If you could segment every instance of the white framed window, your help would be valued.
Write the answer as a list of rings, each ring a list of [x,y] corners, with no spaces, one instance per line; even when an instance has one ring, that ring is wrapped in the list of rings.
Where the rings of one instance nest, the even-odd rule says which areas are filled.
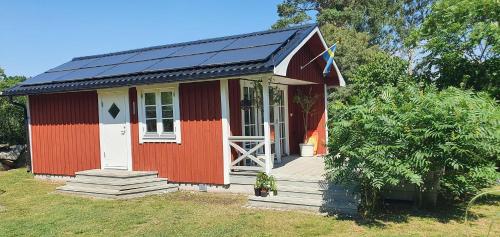
[[[175,142],[180,143],[181,134],[180,129],[179,102],[178,93],[178,85],[172,86],[149,88],[142,88],[138,89],[138,112],[140,126],[139,131],[139,139],[140,143],[149,142]]]

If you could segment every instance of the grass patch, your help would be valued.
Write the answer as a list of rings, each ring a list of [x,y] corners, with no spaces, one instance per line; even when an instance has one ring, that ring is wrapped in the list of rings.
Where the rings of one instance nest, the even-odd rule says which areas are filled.
[[[54,193],[56,187],[62,184],[35,180],[23,169],[0,172],[0,189],[5,191],[0,197],[0,219],[0,236],[139,236],[143,235],[152,236],[354,236],[387,236],[416,235],[421,236],[466,235],[467,230],[460,215],[464,210],[463,206],[446,207],[434,212],[419,211],[400,209],[379,217],[373,222],[340,219],[299,212],[291,212],[251,209],[243,207],[246,202],[245,196],[225,194],[180,192],[129,200],[100,200],[58,194]],[[483,200],[472,208],[473,217],[470,229],[471,234],[477,236],[486,234],[490,221],[497,215],[500,211],[500,198],[497,196]],[[500,236],[500,228],[494,224],[491,236]]]

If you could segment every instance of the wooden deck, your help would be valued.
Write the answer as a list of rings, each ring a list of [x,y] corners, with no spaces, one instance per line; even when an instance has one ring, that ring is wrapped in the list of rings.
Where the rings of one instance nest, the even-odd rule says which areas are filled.
[[[324,157],[308,157],[292,156],[282,157],[282,162],[278,164],[275,163],[271,173],[273,175],[280,178],[298,178],[312,180],[325,180]]]

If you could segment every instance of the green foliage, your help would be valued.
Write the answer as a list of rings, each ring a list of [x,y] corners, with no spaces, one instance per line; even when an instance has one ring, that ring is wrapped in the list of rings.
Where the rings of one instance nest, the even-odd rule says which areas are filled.
[[[378,52],[380,52],[379,46],[373,46],[369,43],[370,37],[368,33],[358,32],[352,29],[344,27],[338,27],[332,24],[326,24],[321,26],[321,30],[328,44],[331,45],[338,42],[336,51],[335,52],[335,61],[345,79],[349,82],[351,77],[358,68],[360,66],[369,62],[371,57]]]
[[[370,36],[370,45],[380,44],[386,49],[392,52],[395,50],[399,51],[403,55],[408,54],[407,49],[412,49],[411,44],[406,43],[407,39],[414,28],[420,25],[424,18],[428,13],[428,6],[435,0],[395,0],[359,1],[351,0],[329,1],[307,0],[285,0],[277,6],[277,11],[280,18],[273,26],[273,28],[283,28],[292,25],[302,24],[311,20],[313,15],[321,26],[329,24],[340,28],[352,30],[356,32],[364,32]]]
[[[432,171],[443,171],[441,183],[446,198],[462,198],[475,193],[481,188],[492,185],[498,176],[494,170],[500,151],[500,111],[493,100],[484,94],[478,95],[451,87],[439,93],[435,88],[420,88],[413,84],[409,83],[401,87],[385,86],[382,93],[376,97],[367,99],[366,103],[350,106],[336,102],[331,108],[334,120],[332,127],[333,141],[329,146],[331,153],[337,155],[328,157],[327,164],[330,176],[333,180],[340,181],[358,180],[364,188],[379,190],[388,185],[398,185],[405,181],[424,187],[423,179]]]
[[[255,188],[259,189],[263,189],[267,190],[276,191],[277,189],[276,181],[274,176],[270,175],[271,176],[268,175],[264,172],[259,172],[256,177],[256,182],[254,186]]]
[[[422,74],[427,76],[428,81],[435,81],[439,88],[444,88],[451,86],[469,88],[477,90],[485,90],[498,99],[500,95],[499,83],[500,69],[500,29],[498,23],[500,16],[500,0],[479,0],[475,1],[465,0],[440,0],[433,5],[432,12],[425,20],[421,28],[417,33],[420,41],[425,42],[424,46],[428,54],[424,59],[420,67]]]
[[[7,97],[0,97],[0,144],[24,144],[26,140],[25,141],[24,115],[22,109],[12,105]],[[6,76],[1,68],[0,71],[0,92],[15,85],[20,82],[25,80],[25,78],[20,76]],[[14,101],[25,104],[25,97],[15,98]]]
[[[500,152],[500,110],[494,100],[484,93],[475,93],[451,87],[441,91],[433,86],[422,86],[412,81],[410,77],[404,74],[405,62],[397,58],[377,54],[372,63],[360,67],[358,71],[353,77],[350,93],[343,93],[330,105],[329,112],[331,135],[329,146],[331,155],[326,158],[327,172],[331,180],[339,182],[348,182],[357,181],[360,185],[363,200],[362,205],[367,213],[373,213],[379,203],[380,191],[383,187],[409,183],[419,185],[421,192],[432,186],[431,181],[426,179],[430,174],[437,172],[444,196],[451,199],[464,198],[475,193],[480,189],[492,185],[498,176],[494,169]]]

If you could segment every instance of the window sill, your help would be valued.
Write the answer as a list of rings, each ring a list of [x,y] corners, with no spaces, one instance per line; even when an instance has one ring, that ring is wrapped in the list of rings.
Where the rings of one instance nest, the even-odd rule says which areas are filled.
[[[178,142],[175,136],[167,136],[163,137],[159,136],[145,136],[140,140],[142,140],[141,143],[181,143],[179,142]]]

